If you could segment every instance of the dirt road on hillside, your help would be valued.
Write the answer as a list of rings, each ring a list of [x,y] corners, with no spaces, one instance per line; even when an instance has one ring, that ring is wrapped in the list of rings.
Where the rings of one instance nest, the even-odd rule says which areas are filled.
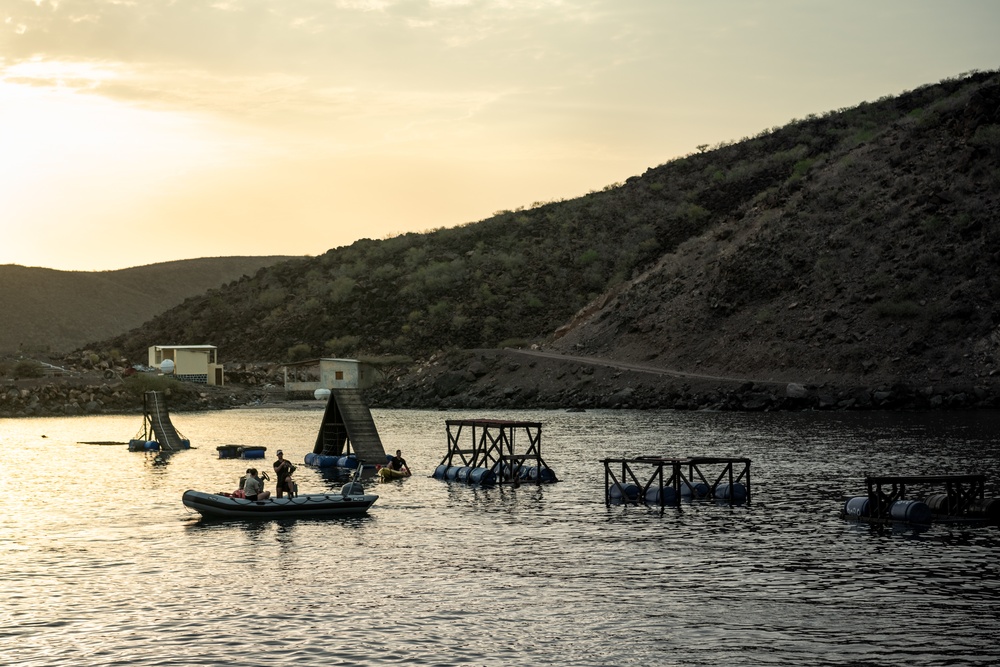
[[[586,364],[665,376],[698,380],[710,380],[736,383],[753,382],[763,384],[783,385],[788,383],[772,381],[762,381],[745,378],[730,377],[693,373],[667,369],[647,365],[630,363],[609,359],[595,357],[572,355],[534,350],[529,350],[514,348],[505,348],[506,351],[516,354],[566,361],[582,364]]]

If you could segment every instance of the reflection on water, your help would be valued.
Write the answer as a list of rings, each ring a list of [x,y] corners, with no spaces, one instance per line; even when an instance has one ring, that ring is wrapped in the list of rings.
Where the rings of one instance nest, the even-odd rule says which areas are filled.
[[[30,665],[194,664],[229,665],[249,659],[264,664],[489,664],[657,665],[702,662],[737,664],[994,664],[1000,657],[995,641],[1000,600],[1000,534],[996,526],[936,525],[921,533],[904,527],[875,528],[838,519],[842,496],[863,494],[865,474],[987,474],[989,494],[998,495],[997,415],[757,414],[648,412],[460,412],[373,411],[386,450],[401,449],[415,475],[406,479],[364,482],[381,497],[366,517],[323,520],[204,522],[181,505],[183,490],[232,491],[248,461],[218,458],[215,447],[232,441],[281,450],[298,465],[312,446],[321,416],[319,412],[263,409],[174,416],[195,448],[173,453],[129,453],[126,447],[80,443],[125,440],[136,428],[129,416],[0,421],[0,569],[6,603],[0,609],[5,662]],[[752,459],[753,503],[747,507],[691,501],[676,509],[604,505],[603,459],[642,455],[747,457]],[[429,478],[447,450],[444,419],[460,417],[516,418],[543,423],[543,455],[563,481],[552,485],[473,489]],[[300,465],[296,475],[302,493],[337,490],[350,476]],[[272,457],[253,465],[267,470]]]

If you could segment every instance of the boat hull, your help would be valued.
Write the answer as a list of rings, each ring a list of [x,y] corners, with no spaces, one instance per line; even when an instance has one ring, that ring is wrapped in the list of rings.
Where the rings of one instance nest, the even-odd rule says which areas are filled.
[[[205,518],[220,519],[257,519],[331,517],[364,515],[379,496],[371,494],[344,496],[340,493],[318,494],[305,494],[290,498],[272,498],[254,501],[217,494],[189,490],[184,492],[182,499],[185,506],[198,512]]]

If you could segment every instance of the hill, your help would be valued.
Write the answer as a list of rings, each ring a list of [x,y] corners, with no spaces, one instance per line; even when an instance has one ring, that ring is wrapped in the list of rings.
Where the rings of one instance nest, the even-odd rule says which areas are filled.
[[[89,272],[57,270],[0,264],[0,354],[17,352],[55,354],[66,353],[91,341],[106,339],[139,326],[144,322],[194,296],[243,276],[256,274],[260,269],[293,258],[272,256],[268,257],[221,257],[174,261],[111,271]]]
[[[805,393],[865,386],[883,395],[900,386],[960,385],[970,397],[993,392],[997,373],[1000,213],[1000,76],[991,71],[955,78],[899,95],[801,120],[670,162],[583,197],[500,213],[476,224],[378,241],[364,240],[300,262],[282,264],[185,302],[124,335],[94,346],[139,355],[154,341],[213,341],[226,360],[281,361],[320,356],[408,355],[416,361],[413,371],[372,395],[386,404],[495,405],[601,404],[609,396],[647,392],[643,405],[678,405],[691,383],[740,383],[756,394],[768,383],[797,385]],[[531,345],[557,354],[593,357],[594,361],[560,369],[557,358],[518,360],[505,353],[466,351]],[[639,375],[614,363],[650,366]],[[725,403],[719,392],[705,403]]]

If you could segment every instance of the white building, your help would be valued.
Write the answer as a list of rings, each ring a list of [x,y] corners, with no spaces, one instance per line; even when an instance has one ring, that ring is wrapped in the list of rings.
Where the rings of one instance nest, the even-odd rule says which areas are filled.
[[[352,359],[322,358],[286,364],[284,368],[284,383],[286,393],[312,393],[321,388],[330,389],[364,389],[372,386],[375,382],[376,371],[371,365]]]
[[[163,362],[169,360],[174,363],[173,375],[181,380],[211,385],[223,386],[224,382],[223,365],[217,363],[217,347],[210,345],[155,345],[148,348],[149,365],[155,368],[160,369]]]

